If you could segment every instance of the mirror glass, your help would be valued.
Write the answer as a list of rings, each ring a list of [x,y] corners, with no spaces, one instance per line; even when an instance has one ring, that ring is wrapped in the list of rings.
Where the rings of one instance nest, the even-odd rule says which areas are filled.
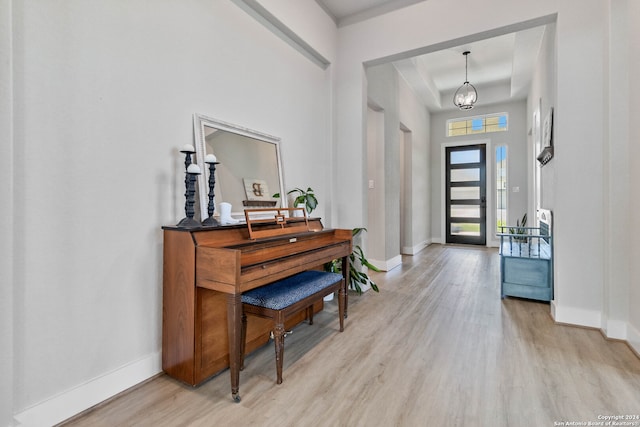
[[[203,172],[198,178],[197,192],[200,218],[208,218],[209,165],[204,162],[206,155],[211,154],[216,156],[215,183],[214,191],[215,199],[215,216],[219,216],[219,205],[222,201],[232,205],[232,217],[243,220],[245,208],[273,207],[279,205],[286,208],[286,197],[273,200],[272,195],[276,193],[283,194],[284,189],[279,146],[279,138],[197,114],[194,117],[194,128],[196,157],[195,161]]]

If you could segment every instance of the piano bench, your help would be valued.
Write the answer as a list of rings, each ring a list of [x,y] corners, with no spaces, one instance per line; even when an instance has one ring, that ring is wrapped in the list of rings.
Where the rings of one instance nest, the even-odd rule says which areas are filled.
[[[340,289],[343,285],[343,278],[341,274],[319,271],[309,270],[262,287],[253,289],[241,295],[243,309],[241,342],[242,346],[241,357],[241,370],[244,366],[244,357],[246,341],[246,313],[274,320],[274,327],[273,331],[276,357],[277,384],[282,384],[282,373],[284,346],[285,320],[291,315],[299,312],[303,309],[307,310],[307,316],[311,325],[313,321],[313,304],[331,293],[338,291],[340,332],[344,330],[344,311],[345,291]]]

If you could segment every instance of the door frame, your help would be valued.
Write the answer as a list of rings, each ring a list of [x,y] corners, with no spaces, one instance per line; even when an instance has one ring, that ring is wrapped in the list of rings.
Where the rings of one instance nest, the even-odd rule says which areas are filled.
[[[440,186],[441,196],[440,200],[441,204],[441,243],[446,245],[446,148],[451,147],[457,147],[473,145],[485,145],[486,151],[486,206],[487,206],[485,219],[486,231],[486,247],[497,246],[495,231],[495,227],[490,226],[490,224],[495,224],[495,183],[493,178],[495,166],[493,165],[495,159],[495,155],[491,139],[475,139],[462,141],[448,142],[441,144],[440,166],[441,172],[441,182]]]
[[[446,175],[445,190],[446,216],[445,220],[446,232],[445,239],[446,243],[470,244],[478,246],[486,246],[487,238],[487,225],[486,218],[487,204],[486,195],[487,191],[486,170],[487,166],[486,153],[487,147],[484,143],[480,145],[445,147],[446,159]],[[466,222],[472,220],[471,216],[462,215],[455,218],[451,213],[454,207],[462,203],[461,199],[452,200],[452,193],[454,188],[464,189],[469,188],[478,188],[479,192],[478,198],[473,200],[464,200],[464,206],[468,207],[473,206],[478,206],[478,216],[473,217],[473,222]],[[477,224],[479,228],[479,235],[456,234],[452,228],[454,221],[458,223]],[[468,179],[452,182],[453,173],[457,170],[470,172],[477,170],[479,175],[477,180]],[[479,156],[476,162],[462,154],[459,162],[452,162],[454,153],[468,153],[472,157],[474,152]]]

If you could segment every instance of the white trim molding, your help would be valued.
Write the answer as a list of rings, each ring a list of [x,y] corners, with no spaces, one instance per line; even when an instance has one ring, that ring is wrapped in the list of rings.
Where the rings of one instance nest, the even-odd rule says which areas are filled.
[[[620,320],[615,320],[609,319],[605,321],[603,332],[606,337],[612,339],[627,340],[628,336],[628,327],[630,326],[627,322]]]
[[[627,337],[626,341],[630,347],[634,350],[640,358],[640,331],[633,327],[631,324],[627,323],[627,327],[626,329],[627,333]]]
[[[374,265],[381,270],[386,272],[391,270],[402,264],[402,255],[398,255],[388,260],[384,261],[369,259],[369,262]]]
[[[554,301],[552,302],[551,312],[555,322],[560,323],[581,326],[599,329],[601,329],[601,312],[596,310],[586,310],[584,309],[559,305]]]
[[[138,384],[161,372],[161,352],[158,351],[106,374],[93,379],[85,383],[42,402],[19,413],[14,416],[17,426],[34,427],[57,424],[74,416]]]
[[[427,247],[433,242],[429,239],[411,247],[412,246],[407,246],[402,248],[402,254],[409,255],[413,256],[417,254]]]

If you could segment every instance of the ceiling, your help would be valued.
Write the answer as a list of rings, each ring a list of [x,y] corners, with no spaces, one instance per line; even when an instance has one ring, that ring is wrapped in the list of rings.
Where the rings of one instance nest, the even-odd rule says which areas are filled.
[[[426,0],[315,0],[332,18],[338,26],[342,26],[365,20],[377,16]]]
[[[478,106],[525,98],[530,84],[535,63],[544,31],[543,26],[477,41],[411,58],[394,61],[393,64],[429,110],[433,112],[456,108],[452,100],[454,91],[465,81],[465,66],[464,51],[470,51],[468,69],[468,81],[478,89]],[[340,27],[366,20],[425,0],[315,0]]]

